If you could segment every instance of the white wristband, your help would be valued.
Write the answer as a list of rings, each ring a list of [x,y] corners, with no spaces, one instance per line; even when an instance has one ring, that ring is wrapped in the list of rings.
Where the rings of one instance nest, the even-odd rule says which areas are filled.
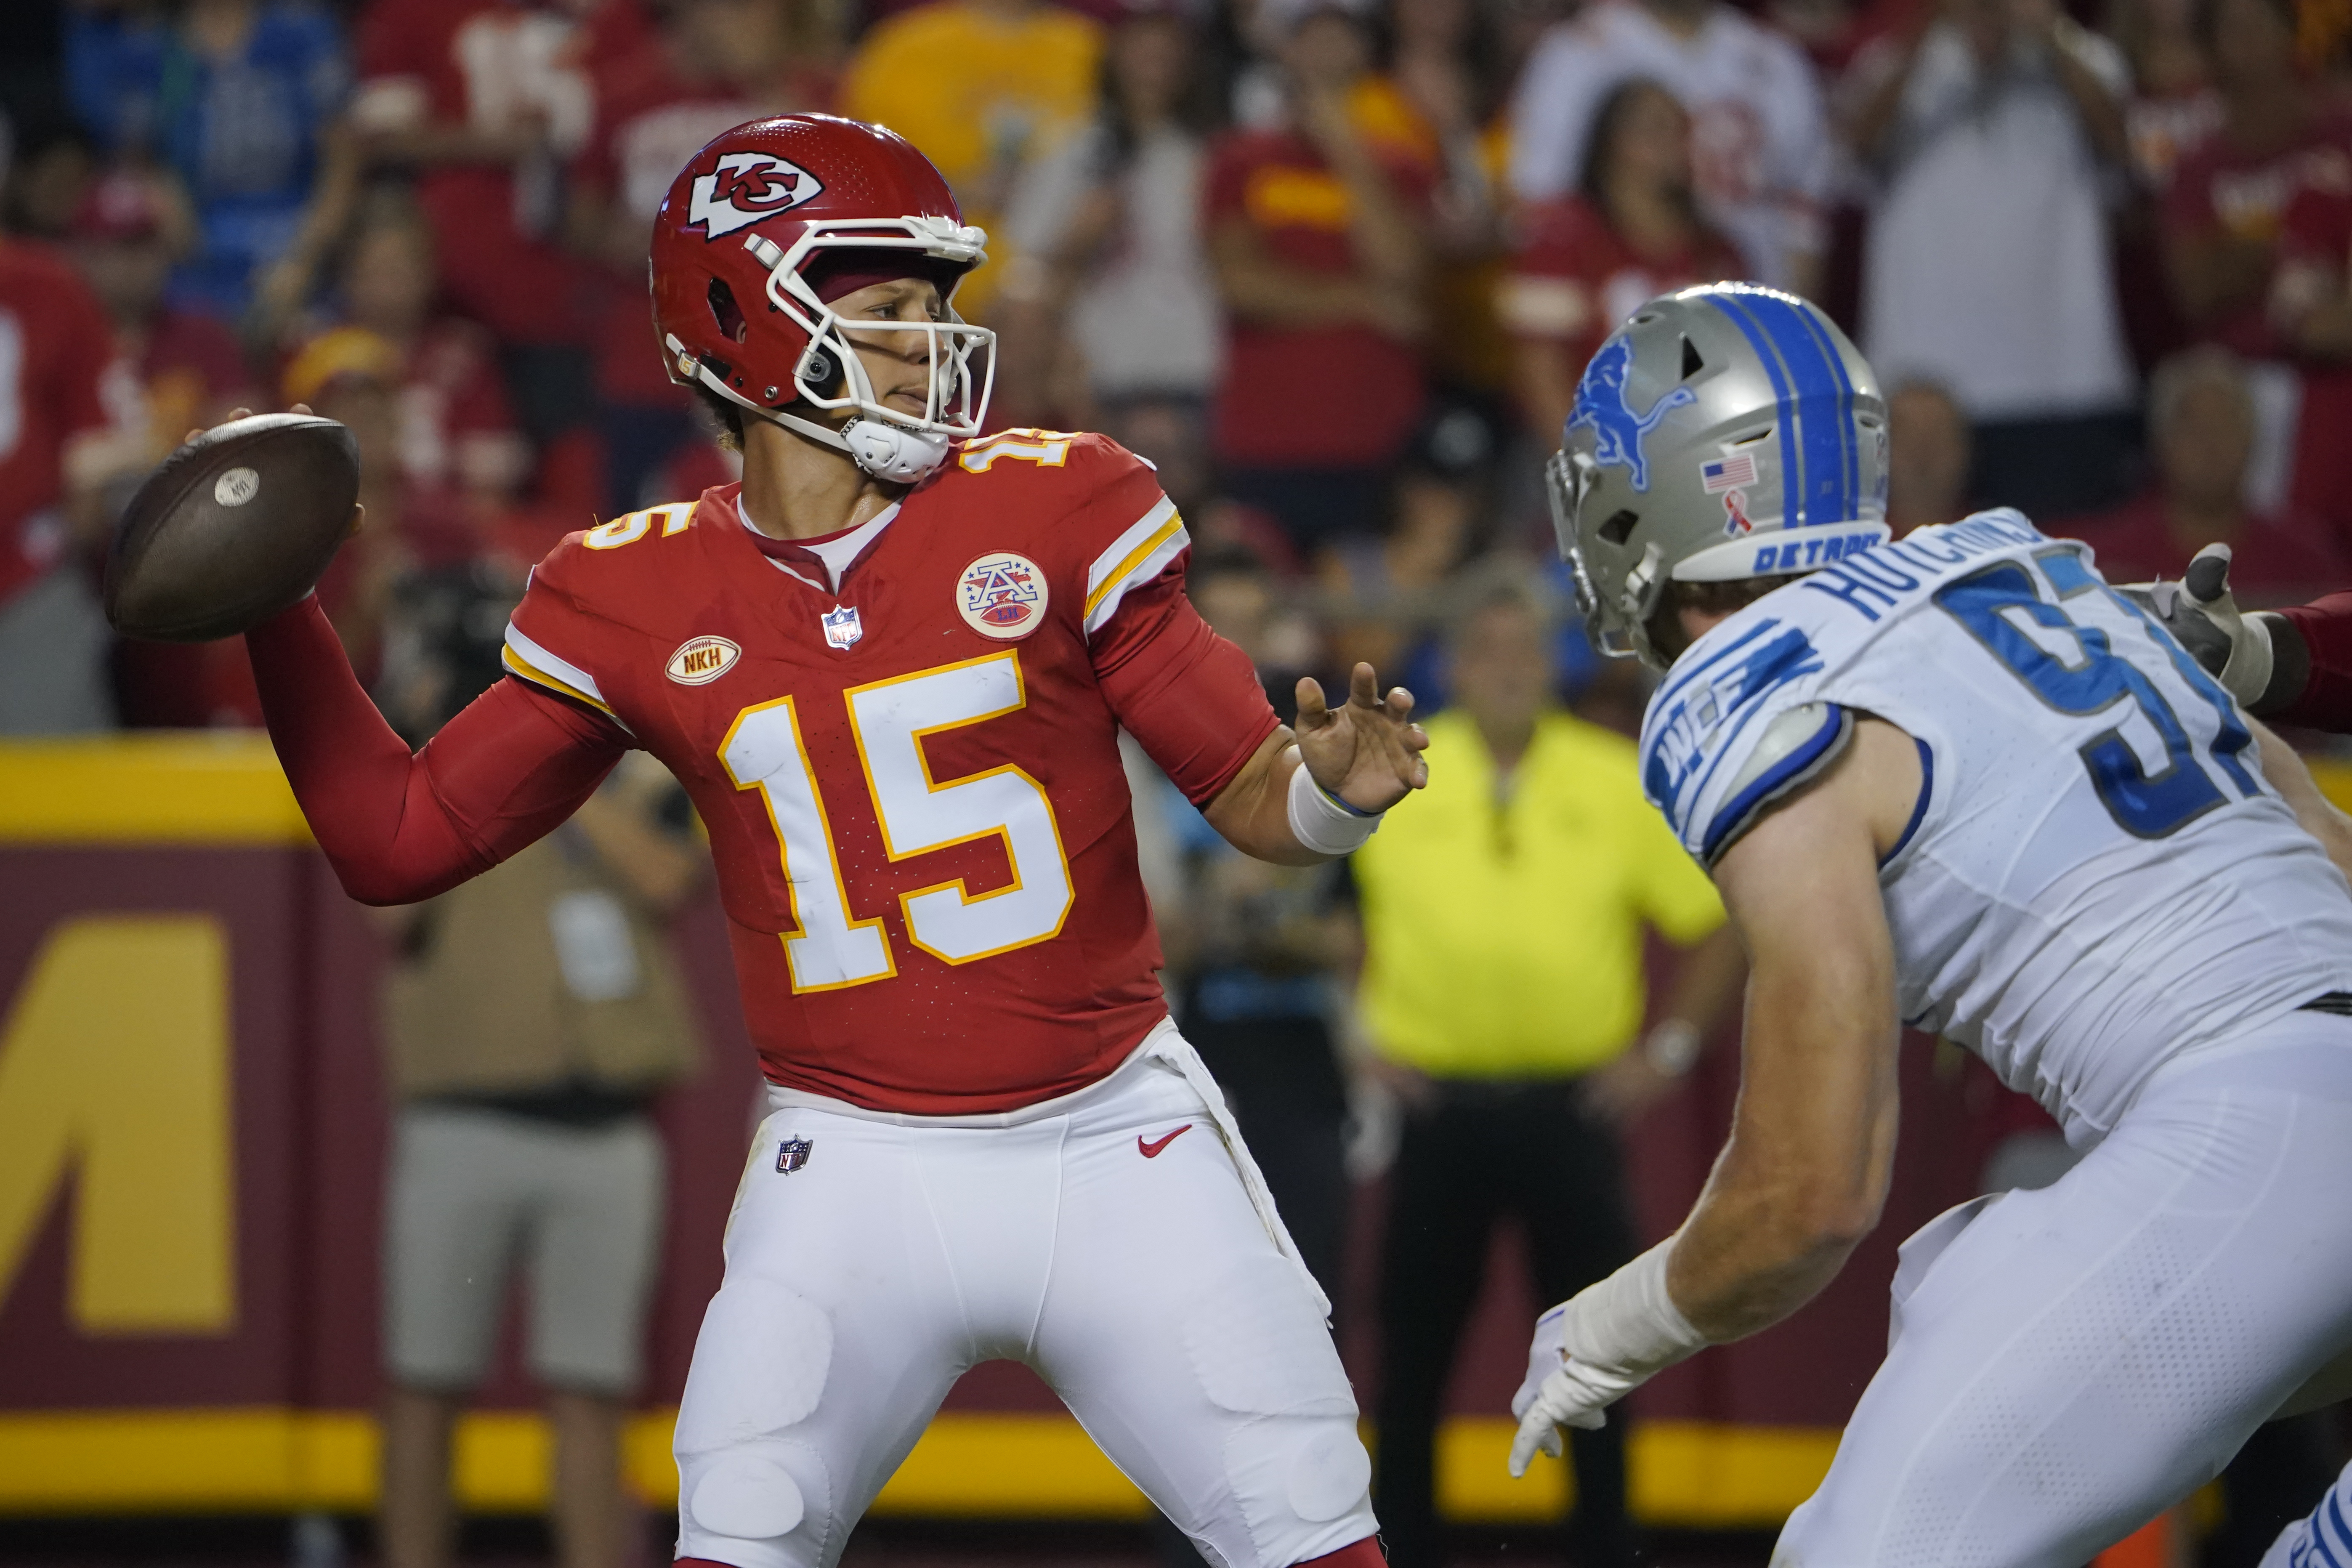
[[[1315,782],[1302,759],[1292,773],[1286,801],[1288,825],[1300,845],[1319,854],[1335,857],[1346,855],[1361,847],[1377,829],[1382,814],[1361,812],[1331,795]]]
[[[1670,1237],[1565,1303],[1561,1339],[1566,1355],[1605,1368],[1646,1376],[1687,1358],[1711,1342],[1690,1324],[1671,1299],[1666,1287],[1667,1258],[1675,1238]]]

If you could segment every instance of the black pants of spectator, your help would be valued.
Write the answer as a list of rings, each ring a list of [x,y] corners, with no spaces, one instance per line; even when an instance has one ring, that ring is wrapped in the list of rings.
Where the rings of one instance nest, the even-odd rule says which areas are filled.
[[[698,418],[692,408],[614,403],[604,407],[602,420],[609,515],[616,516],[668,500],[689,500],[696,497],[654,494],[648,488],[663,466],[698,433]]]
[[[1508,1216],[1520,1221],[1540,1307],[1563,1300],[1627,1262],[1635,1252],[1619,1142],[1612,1127],[1583,1108],[1575,1079],[1501,1083],[1446,1081],[1433,1107],[1408,1113],[1393,1170],[1381,1283],[1381,1352],[1374,1500],[1393,1568],[1437,1568],[1444,1560],[1434,1497],[1434,1449],[1444,1393],[1483,1279],[1495,1225]],[[1624,1420],[1614,1416],[1600,1430],[1570,1433],[1577,1499],[1565,1530],[1570,1560],[1578,1568],[1628,1568],[1633,1560],[1633,1534],[1625,1506]]]
[[[2012,506],[2041,521],[2102,510],[2126,500],[2137,485],[2142,424],[2134,411],[1979,424],[1973,431],[1974,456],[1969,488],[1975,505]]]
[[[1385,474],[1375,468],[1230,468],[1223,473],[1223,489],[1230,498],[1270,514],[1305,562],[1311,563],[1316,550],[1328,541],[1349,536],[1370,536],[1381,532],[1385,522]]]
[[[508,344],[501,351],[501,363],[515,416],[527,437],[539,448],[572,430],[595,425],[598,414],[593,358],[587,350],[572,344]]]
[[[1279,1212],[1310,1272],[1336,1303],[1339,1299],[1349,1192],[1343,1159],[1347,1107],[1344,1089],[1328,1030],[1319,1018],[1296,1017],[1218,1023],[1189,1017],[1183,1030],[1223,1090]],[[1157,1515],[1152,1529],[1156,1559],[1162,1568],[1205,1568],[1203,1561],[1182,1532]]]

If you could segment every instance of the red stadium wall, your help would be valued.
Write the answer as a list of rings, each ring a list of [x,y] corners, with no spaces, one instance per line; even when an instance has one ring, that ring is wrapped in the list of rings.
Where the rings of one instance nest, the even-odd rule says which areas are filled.
[[[385,1108],[372,1033],[375,935],[314,853],[264,742],[194,736],[0,748],[0,1511],[367,1507],[373,1492],[378,1215]],[[1633,1400],[1635,1508],[1655,1523],[1742,1526],[1774,1523],[1815,1484],[1885,1342],[1884,1292],[1898,1239],[1973,1189],[1984,1151],[1989,1080],[1948,1048],[1906,1047],[1902,1148],[1885,1223],[1823,1299],[1779,1330],[1668,1373]],[[645,1412],[632,1431],[631,1482],[652,1503],[675,1498],[666,1436],[703,1306],[719,1279],[719,1239],[749,1131],[757,1083],[715,906],[685,918],[676,933],[704,1011],[711,1059],[661,1110],[672,1163],[671,1205]],[[878,1508],[908,1513],[1134,1516],[1144,1505],[1024,1368],[993,1363],[969,1375]],[[1459,1519],[1528,1519],[1559,1508],[1567,1484],[1556,1464],[1517,1484],[1502,1469],[1532,1302],[1509,1246],[1498,1245],[1489,1289],[1456,1372],[1440,1494]],[[1664,1234],[1694,1197],[1726,1125],[1735,1073],[1731,1052],[1715,1051],[1690,1092],[1649,1119],[1633,1142],[1634,1181],[1647,1233]],[[532,1508],[545,1494],[546,1438],[509,1348],[459,1442],[460,1490],[477,1508]],[[1368,1313],[1380,1193],[1365,1193],[1340,1333],[1361,1387],[1379,1375]]]

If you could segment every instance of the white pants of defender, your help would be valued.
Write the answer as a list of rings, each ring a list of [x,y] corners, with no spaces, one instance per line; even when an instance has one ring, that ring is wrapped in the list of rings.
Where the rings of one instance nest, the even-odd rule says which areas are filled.
[[[1324,1304],[1262,1197],[1219,1098],[1183,1041],[1164,1025],[1114,1075],[1074,1095],[999,1117],[942,1119],[893,1116],[781,1091],[755,1142],[728,1229],[726,1275],[698,1336],[676,1433],[681,1489],[679,1553],[751,1568],[831,1568],[858,1518],[911,1448],[958,1375],[984,1359],[1019,1360],[1036,1370],[1117,1466],[1223,1568],[1286,1568],[1373,1534],[1369,1462],[1356,1433],[1357,1406],[1323,1318]],[[810,1145],[801,1169],[778,1172],[780,1146],[797,1139]]]
[[[1976,1200],[1937,1219],[1905,1244],[1895,1279],[1889,1354],[1861,1399],[1822,1489],[1790,1517],[1772,1559],[1778,1568],[2075,1568],[2213,1477],[2257,1427],[2352,1335],[2352,1019],[2296,1012],[2235,1044],[2225,1057],[2188,1060],[2161,1070],[2106,1139],[2053,1186]]]

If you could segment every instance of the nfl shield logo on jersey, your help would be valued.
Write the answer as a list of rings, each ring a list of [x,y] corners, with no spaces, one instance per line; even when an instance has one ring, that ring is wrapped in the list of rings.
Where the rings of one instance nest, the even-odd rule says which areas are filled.
[[[1043,573],[1024,556],[997,552],[976,559],[964,569],[958,585],[958,609],[968,625],[986,637],[1009,640],[1025,636],[1039,624],[1047,603],[1047,586]]]
[[[862,627],[858,609],[854,606],[837,606],[822,616],[821,619],[828,644],[837,649],[847,649],[862,638]]]
[[[784,1140],[780,1144],[775,1168],[778,1173],[789,1174],[801,1169],[808,1163],[813,1148],[813,1140],[796,1137]]]

